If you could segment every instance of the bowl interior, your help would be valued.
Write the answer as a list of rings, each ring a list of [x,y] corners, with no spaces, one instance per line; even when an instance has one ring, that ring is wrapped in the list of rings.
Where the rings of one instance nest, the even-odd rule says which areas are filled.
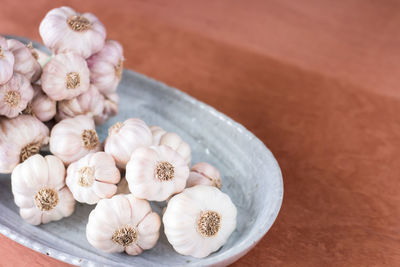
[[[260,239],[268,230],[278,214],[282,199],[283,189],[281,173],[278,164],[269,150],[253,135],[240,125],[220,113],[177,90],[131,71],[124,71],[123,79],[119,87],[120,103],[120,114],[98,128],[100,138],[104,140],[109,126],[131,117],[139,117],[150,125],[159,125],[168,131],[177,133],[192,147],[192,163],[206,161],[218,167],[221,171],[223,185],[222,190],[229,195],[238,209],[237,228],[224,246],[218,251],[203,259],[198,259],[177,254],[169,244],[163,232],[157,245],[153,248],[136,257],[129,256],[125,254],[106,254],[93,248],[86,240],[85,231],[88,214],[95,207],[77,203],[76,210],[72,216],[59,221],[36,227],[26,223],[20,218],[11,192],[9,175],[0,175],[0,232],[29,247],[67,262],[86,265],[92,263],[111,265],[143,265],[147,266],[158,265],[207,265],[219,263],[228,263],[235,259]],[[153,209],[160,214],[165,203],[152,203]]]

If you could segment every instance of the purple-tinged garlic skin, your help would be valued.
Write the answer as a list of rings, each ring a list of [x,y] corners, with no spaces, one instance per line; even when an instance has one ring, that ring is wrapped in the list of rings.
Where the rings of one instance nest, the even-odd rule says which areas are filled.
[[[64,7],[66,6],[50,10],[42,21],[39,28],[39,32],[45,45],[49,48],[56,54],[70,52],[74,52],[86,59],[93,54],[98,52],[103,48],[106,35],[106,31],[103,25],[96,16],[90,13],[85,13],[81,14],[69,7]]]
[[[14,39],[8,39],[7,42],[9,50],[13,53],[15,61],[14,64],[14,71],[23,75],[31,82],[35,82],[39,79],[42,72],[41,66],[32,53],[31,49],[19,41]]]
[[[13,53],[9,50],[8,46],[7,41],[3,36],[0,36],[0,85],[5,83],[10,80],[13,74],[13,69],[15,60],[14,57]]]
[[[11,79],[6,83],[0,86],[0,115],[3,115],[9,118],[13,118],[18,116],[27,106],[32,99],[34,94],[34,91],[28,79],[21,74],[15,72]]]
[[[111,93],[113,94],[105,95],[104,98],[104,104],[102,113],[98,115],[94,116],[94,118],[96,125],[101,125],[105,123],[110,117],[113,117],[117,115],[119,111],[119,97],[117,93]]]
[[[91,84],[88,90],[82,94],[74,98],[67,100],[63,100],[57,103],[58,109],[57,113],[56,120],[59,121],[66,118],[70,118],[74,117],[78,115],[86,115],[90,117],[100,116],[103,112],[104,108],[104,96],[99,92],[95,86]]]
[[[104,151],[112,155],[116,161],[118,168],[125,169],[127,163],[130,159],[131,155],[137,148],[142,147],[146,147],[151,145],[152,137],[151,132],[148,126],[141,119],[132,118],[123,122],[119,122],[110,127],[108,136],[105,141]]]
[[[101,93],[105,94],[109,94],[115,92],[120,81],[122,77],[124,56],[123,58],[123,49],[121,45],[116,41],[112,40],[107,40],[104,46],[101,51],[93,55],[87,60],[90,71],[90,75],[91,83],[95,84]]]
[[[31,157],[24,162],[18,165],[14,170],[11,177],[12,191],[16,205],[19,207],[21,217],[30,224],[37,225],[59,220],[72,214],[75,207],[75,201],[71,193],[65,184],[65,168],[61,160],[51,154],[45,157],[40,155],[36,155]]]
[[[50,151],[59,158],[67,165],[82,158],[83,157],[92,152],[96,152],[101,150],[101,145],[96,132],[93,119],[87,116],[80,115],[73,118],[64,119],[55,125],[52,129],[50,137]]]
[[[222,184],[221,180],[221,176],[219,170],[210,164],[205,162],[201,162],[192,166],[187,182],[186,187],[192,187],[196,185],[203,185],[214,186],[218,188],[221,188]]]
[[[65,54],[59,54],[53,57],[46,65],[43,70],[43,73],[41,77],[41,83],[43,91],[52,99],[56,101],[67,99],[71,99],[87,91],[90,87],[89,70],[86,62],[80,55],[73,53],[67,53]]]
[[[32,86],[34,90],[34,95],[32,100],[28,105],[26,109],[22,112],[25,114],[34,116],[43,122],[46,122],[52,119],[56,114],[56,101],[55,101],[51,99],[42,91],[41,86],[37,84],[33,84]]]
[[[95,208],[91,211],[86,228],[86,236],[89,243],[96,248],[107,253],[116,253],[125,252],[129,255],[136,255],[140,254],[145,250],[153,248],[156,244],[159,237],[159,232],[161,224],[160,216],[156,213],[152,211],[151,207],[148,201],[135,198],[130,194],[125,195],[118,195],[114,196],[110,199],[104,199],[100,200]]]
[[[185,161],[178,153],[168,146],[152,146],[150,147],[140,147],[133,152],[131,158],[126,167],[126,177],[130,190],[135,197],[152,201],[165,201],[171,196],[184,190],[189,173],[189,169]]]
[[[40,147],[47,144],[49,140],[49,130],[43,123],[33,116],[21,115],[12,119],[0,118],[0,173],[11,173],[15,166],[30,156],[39,152]]]
[[[102,199],[111,197],[117,193],[117,184],[120,180],[120,173],[112,156],[104,152],[97,152],[95,153],[91,153],[77,161],[70,164],[67,171],[66,183],[75,198],[78,202],[90,204],[90,205],[98,203]]]

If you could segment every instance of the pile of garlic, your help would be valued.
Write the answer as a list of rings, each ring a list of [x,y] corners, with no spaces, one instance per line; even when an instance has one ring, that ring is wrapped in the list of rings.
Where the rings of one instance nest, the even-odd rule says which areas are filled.
[[[101,143],[95,127],[118,113],[118,97],[116,90],[122,75],[123,51],[118,42],[105,39],[106,33],[103,25],[92,13],[79,14],[67,6],[50,10],[40,25],[40,33],[45,45],[54,53],[51,57],[16,40],[0,38],[0,147],[0,173],[11,173],[12,192],[22,218],[31,224],[37,225],[58,220],[71,215],[74,211],[76,201],[90,205],[96,205],[89,216],[86,231],[87,241],[101,251],[112,253],[125,251],[128,255],[136,255],[155,246],[158,240],[162,222],[167,239],[178,253],[202,258],[217,250],[225,243],[236,227],[237,210],[228,195],[219,190],[222,186],[220,172],[210,164],[202,162],[191,166],[191,148],[178,134],[168,132],[157,126],[149,126],[142,120],[133,118],[118,122],[109,128],[107,138]],[[149,201],[156,201],[165,206],[162,216],[152,211]],[[42,156],[39,149],[48,144],[51,155]]]

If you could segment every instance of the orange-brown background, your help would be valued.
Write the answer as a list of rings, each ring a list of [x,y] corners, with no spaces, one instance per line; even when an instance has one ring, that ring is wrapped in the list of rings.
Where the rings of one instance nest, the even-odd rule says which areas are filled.
[[[313,0],[298,1],[282,0],[237,1],[231,0],[180,1],[176,0],[140,1],[117,0],[109,1],[62,1],[42,0],[28,1],[0,0],[0,33],[22,35],[39,41],[38,26],[47,10],[66,3],[79,11],[94,12],[107,26],[108,37],[120,41],[125,48],[126,66],[174,86],[219,109],[250,129],[272,150],[279,162],[284,175],[285,195],[281,212],[271,230],[251,252],[233,266],[383,266],[397,266],[400,261],[400,121],[400,1],[349,0],[345,1]],[[0,265],[51,266],[63,264],[0,236]]]

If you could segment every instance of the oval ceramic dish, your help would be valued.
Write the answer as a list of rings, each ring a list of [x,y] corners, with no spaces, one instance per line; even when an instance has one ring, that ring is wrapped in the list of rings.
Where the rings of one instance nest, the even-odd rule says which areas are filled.
[[[162,228],[159,243],[153,248],[136,257],[125,254],[107,254],[97,250],[88,243],[85,236],[85,229],[89,212],[95,207],[78,203],[73,216],[46,225],[34,226],[25,223],[20,217],[11,192],[10,175],[0,175],[0,233],[32,249],[71,264],[87,266],[107,265],[118,266],[157,266],[161,265],[176,266],[223,266],[235,261],[251,249],[268,231],[278,215],[283,197],[283,185],[281,172],[277,162],[272,154],[263,143],[241,125],[207,105],[178,90],[132,71],[125,70],[118,91],[121,99],[119,115],[97,129],[103,141],[109,127],[118,121],[122,121],[130,117],[139,117],[150,125],[160,125],[166,130],[178,133],[187,142],[191,145],[193,153],[193,162],[206,161],[218,167],[222,172],[223,191],[229,195],[238,209],[237,228],[223,247],[216,252],[203,259],[198,259],[180,255],[168,244]],[[161,213],[162,205],[152,205],[156,212]],[[11,36],[7,38],[17,38],[26,43],[26,39]],[[47,51],[38,44],[34,44],[36,48]]]

